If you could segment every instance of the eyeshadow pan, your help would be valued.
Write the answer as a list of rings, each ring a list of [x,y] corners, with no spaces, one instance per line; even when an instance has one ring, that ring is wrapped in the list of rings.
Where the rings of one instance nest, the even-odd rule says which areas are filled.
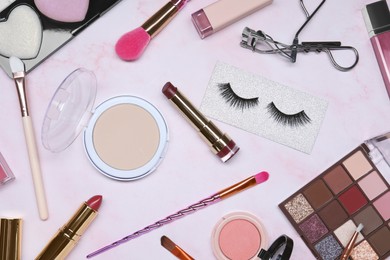
[[[328,230],[317,214],[315,214],[303,222],[299,227],[303,232],[304,234],[311,243],[315,242],[324,235],[328,232]]]
[[[351,215],[368,203],[366,199],[362,193],[355,184],[345,192],[340,195],[339,199],[342,204],[348,212]]]
[[[347,173],[341,165],[339,165],[325,175],[324,178],[325,182],[327,183],[334,194],[338,194],[352,183],[351,179]]]
[[[380,217],[373,208],[372,206],[368,206],[368,207],[359,212],[354,218],[355,223],[360,224],[358,223],[362,223],[364,226],[362,233],[366,235],[370,234],[373,231],[380,226],[383,222]]]
[[[331,200],[332,196],[332,194],[325,184],[321,179],[317,179],[319,180],[315,181],[303,192],[305,196],[314,209],[317,209],[324,205],[327,202]]]
[[[376,171],[374,171],[365,177],[360,181],[359,180],[359,185],[368,198],[371,200],[375,198],[386,190],[387,188],[386,184],[385,184]]]
[[[363,154],[359,149],[358,151],[343,162],[343,164],[347,169],[353,178],[356,180],[358,179],[367,173],[372,169],[371,165]]]
[[[313,209],[308,202],[302,194],[299,194],[287,203],[284,206],[296,223],[299,223],[308,216],[315,211]]]
[[[319,242],[319,243],[314,246],[317,251],[323,260],[333,260],[338,259],[338,258],[342,252],[342,248],[336,240],[333,235],[329,235]]]
[[[373,203],[375,207],[383,218],[386,221],[390,219],[390,191],[389,191],[386,193]]]
[[[328,227],[330,229],[334,229],[340,226],[348,217],[347,213],[345,211],[337,200],[334,200],[325,207],[319,212],[319,214],[321,218]]]
[[[348,220],[348,221],[334,231],[334,233],[339,241],[341,242],[342,246],[344,246],[345,247],[349,242],[357,227],[353,222],[352,220]],[[357,243],[364,239],[363,238],[362,234],[359,233],[358,237],[357,238],[356,243]]]
[[[365,240],[354,248],[351,254],[351,256],[353,259],[354,260],[376,260],[379,258],[378,256],[368,242]]]
[[[379,254],[381,256],[385,255],[386,253],[390,251],[390,231],[388,227],[384,226],[376,232],[368,239],[369,241],[373,247]]]

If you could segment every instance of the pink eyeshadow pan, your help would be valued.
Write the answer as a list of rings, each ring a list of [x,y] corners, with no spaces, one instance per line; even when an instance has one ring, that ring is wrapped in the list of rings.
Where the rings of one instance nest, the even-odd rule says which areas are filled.
[[[390,219],[390,191],[389,191],[373,203],[375,207],[383,218],[386,221]]]
[[[365,177],[360,181],[359,180],[359,185],[362,189],[368,198],[371,200],[375,198],[386,190],[387,188],[386,184],[385,184],[376,171],[374,171]]]

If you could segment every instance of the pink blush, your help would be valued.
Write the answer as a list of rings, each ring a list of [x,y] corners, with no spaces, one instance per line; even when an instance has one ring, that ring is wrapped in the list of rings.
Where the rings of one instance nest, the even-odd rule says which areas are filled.
[[[236,219],[227,223],[222,229],[219,236],[219,245],[222,252],[228,259],[237,260],[247,260],[253,258],[260,249],[261,240],[261,236],[256,226],[250,222],[244,219]]]

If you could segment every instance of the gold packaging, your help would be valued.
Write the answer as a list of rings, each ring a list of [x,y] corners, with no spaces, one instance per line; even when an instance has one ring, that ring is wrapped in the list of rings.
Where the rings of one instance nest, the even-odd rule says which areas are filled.
[[[21,260],[21,243],[22,223],[22,219],[8,219],[2,218],[0,221],[0,259],[9,260]]]

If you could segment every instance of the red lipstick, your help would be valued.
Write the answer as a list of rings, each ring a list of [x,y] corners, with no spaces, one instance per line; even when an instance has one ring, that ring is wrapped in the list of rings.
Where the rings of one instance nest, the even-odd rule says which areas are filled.
[[[68,254],[70,253],[86,230],[96,217],[102,202],[102,195],[95,195],[81,205],[79,208],[69,221],[55,234],[51,240],[41,252],[34,260],[48,260],[46,259],[54,260],[65,259]]]

